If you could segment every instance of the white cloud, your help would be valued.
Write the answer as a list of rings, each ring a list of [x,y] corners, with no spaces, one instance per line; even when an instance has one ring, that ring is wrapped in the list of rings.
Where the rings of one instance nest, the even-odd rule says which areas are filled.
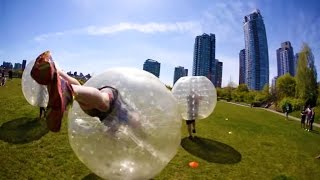
[[[167,32],[180,33],[190,33],[194,35],[198,34],[202,31],[200,23],[195,22],[191,21],[185,21],[187,22],[164,23],[158,23],[154,22],[143,24],[126,22],[108,26],[90,26],[82,28],[58,32],[42,34],[33,39],[37,41],[42,41],[52,37],[55,37],[65,35],[72,35],[76,34],[87,35],[94,35],[92,36],[105,35],[119,33],[125,31],[135,31],[143,33],[163,33]]]
[[[231,44],[232,43],[243,43],[243,27],[242,29],[243,21],[243,17],[248,14],[252,11],[252,4],[240,1],[232,1],[231,3],[221,2],[216,3],[211,6],[205,11],[203,13],[202,25],[203,25],[205,30],[213,33],[222,41],[226,41]]]

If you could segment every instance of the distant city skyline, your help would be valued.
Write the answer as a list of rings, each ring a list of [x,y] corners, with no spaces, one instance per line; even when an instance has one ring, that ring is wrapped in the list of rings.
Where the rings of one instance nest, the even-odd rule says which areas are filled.
[[[73,0],[39,1],[31,0],[26,3],[19,1],[1,0],[0,5],[0,36],[1,41],[0,48],[0,62],[7,61],[19,64],[24,58],[29,62],[37,57],[42,51],[51,50],[54,59],[64,71],[76,70],[85,74],[89,73],[94,76],[112,67],[131,67],[140,69],[146,58],[155,59],[161,63],[160,80],[169,85],[173,83],[174,67],[182,66],[191,71],[193,64],[194,37],[204,33],[213,33],[216,37],[216,58],[223,63],[222,86],[226,86],[230,80],[238,84],[239,76],[239,51],[245,48],[243,32],[243,18],[258,8],[263,16],[268,42],[269,70],[269,83],[277,74],[277,61],[276,52],[281,42],[290,41],[295,53],[301,50],[303,42],[308,43],[314,54],[316,68],[320,69],[318,59],[320,55],[320,35],[318,31],[320,27],[320,19],[319,12],[320,2],[313,0],[307,2],[295,0],[289,2],[283,1],[257,0],[242,1],[238,0],[226,1],[214,0],[198,2],[194,0],[188,1],[177,0],[173,1],[165,0],[145,1],[141,0],[133,1]]]

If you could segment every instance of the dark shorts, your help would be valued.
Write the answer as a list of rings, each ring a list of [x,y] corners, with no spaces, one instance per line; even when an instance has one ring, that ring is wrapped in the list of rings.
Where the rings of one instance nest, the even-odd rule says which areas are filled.
[[[196,121],[194,120],[186,120],[186,124],[188,125],[193,123],[194,122]]]

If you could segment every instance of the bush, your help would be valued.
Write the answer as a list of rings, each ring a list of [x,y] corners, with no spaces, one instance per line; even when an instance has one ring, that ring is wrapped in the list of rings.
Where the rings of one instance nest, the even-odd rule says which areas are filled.
[[[262,102],[267,101],[268,97],[264,94],[260,92],[258,93],[257,93],[255,97],[255,101],[259,101]]]
[[[292,103],[291,101],[293,110],[302,110],[305,104],[303,100],[299,99],[293,99]]]
[[[289,97],[285,97],[287,98],[283,98],[280,102],[279,104],[278,102],[278,109],[281,109],[283,112],[286,107],[286,104],[289,104],[290,107],[291,105],[290,112],[293,111],[299,110],[299,111],[303,108],[304,104],[304,101],[300,99],[291,98]]]

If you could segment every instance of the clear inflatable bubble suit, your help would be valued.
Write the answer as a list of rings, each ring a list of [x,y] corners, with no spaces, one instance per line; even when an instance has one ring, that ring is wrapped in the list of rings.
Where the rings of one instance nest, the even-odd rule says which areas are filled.
[[[197,119],[197,120],[206,118],[212,113],[216,105],[217,101],[217,93],[215,88],[211,81],[207,78],[203,76],[185,76],[187,77],[182,77],[173,85],[172,92],[178,103],[178,104],[182,118],[185,120]]]
[[[118,90],[120,95],[117,100],[125,104],[128,111],[132,116],[128,121],[124,119],[116,113],[111,113],[101,122],[97,117],[91,117],[84,113],[75,100],[72,108],[69,112],[69,123],[68,127],[70,144],[76,155],[92,172],[101,177],[107,179],[150,179],[157,175],[175,155],[180,144],[181,138],[180,130],[181,126],[181,118],[176,101],[172,94],[159,79],[150,73],[142,70],[127,68],[116,68],[108,70],[101,74],[93,77],[87,81],[84,85],[98,88],[105,86],[111,86]],[[116,107],[113,111],[117,111]]]
[[[47,87],[45,85],[41,85],[39,84],[32,78],[30,73],[35,62],[35,60],[29,62],[25,68],[22,75],[22,91],[24,96],[28,103],[34,106],[45,107],[47,106],[49,98],[48,95]]]

